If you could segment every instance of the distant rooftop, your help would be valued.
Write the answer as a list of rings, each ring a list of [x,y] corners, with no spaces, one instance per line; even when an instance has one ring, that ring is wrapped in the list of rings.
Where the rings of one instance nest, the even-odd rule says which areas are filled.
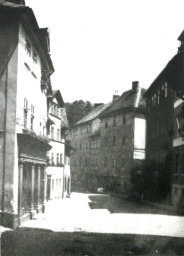
[[[79,121],[74,125],[74,126],[82,124],[93,120],[99,116],[102,112],[110,106],[111,106],[112,102],[105,104],[99,106],[94,109]]]

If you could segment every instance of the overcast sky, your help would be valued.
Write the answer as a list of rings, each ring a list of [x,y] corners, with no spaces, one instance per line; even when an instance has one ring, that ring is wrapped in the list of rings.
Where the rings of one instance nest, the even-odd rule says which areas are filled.
[[[184,0],[51,0],[26,0],[26,4],[33,9],[40,27],[49,27],[51,39],[51,55],[55,68],[55,72],[52,76],[52,84],[54,88],[60,89],[65,102],[70,102],[81,99],[93,102],[110,102],[114,93],[117,89],[119,94],[131,88],[132,81],[138,81],[141,87],[148,88],[153,81],[176,52],[179,45],[177,39],[184,28]]]

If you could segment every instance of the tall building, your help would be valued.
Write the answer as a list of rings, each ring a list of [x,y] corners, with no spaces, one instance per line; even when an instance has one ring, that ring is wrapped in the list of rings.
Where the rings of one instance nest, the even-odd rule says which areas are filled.
[[[184,89],[183,91],[184,85],[184,69],[183,65],[184,53],[184,30],[179,37],[180,45],[178,49],[178,53],[173,57],[168,66],[168,82],[170,87],[175,91],[173,109],[174,107],[174,131],[172,140],[173,146],[173,152],[172,156],[173,162],[172,167],[171,190],[171,203],[176,207],[184,208]]]
[[[63,99],[59,90],[53,90],[52,93],[47,96],[48,102],[48,109],[47,130],[47,134],[50,141],[49,143],[51,147],[50,151],[48,151],[47,156],[47,165],[46,169],[47,179],[47,183],[46,196],[47,200],[52,199],[59,198],[63,198],[64,188],[64,184],[65,174],[64,170],[66,161],[65,148],[65,130],[68,129],[68,125],[64,103]]]
[[[39,29],[33,10],[24,5],[24,1],[16,1],[0,1],[0,11],[1,15],[0,26],[0,103],[0,224],[9,227],[16,227],[26,220],[32,218],[35,213],[44,210],[46,197],[51,198],[62,196],[64,185],[64,152],[67,146],[63,136],[61,138],[62,129],[66,130],[62,124],[62,115],[64,108],[64,103],[59,91],[53,91],[51,86],[50,77],[54,71],[54,69],[50,55],[50,45],[49,32],[47,28]],[[49,177],[54,185],[49,187]],[[53,162],[48,162],[49,155]],[[55,166],[51,166],[54,162]]]
[[[181,43],[177,54],[170,60],[166,66],[151,85],[145,95],[147,102],[147,155],[146,153],[147,170],[150,174],[148,185],[145,194],[146,198],[172,204],[177,207],[183,206],[184,193],[183,168],[183,163],[184,159],[183,154],[183,122],[184,118],[183,107],[183,99],[184,93],[183,89],[184,83],[183,60],[183,45],[184,39],[183,32],[178,39]]]
[[[103,186],[108,190],[121,193],[128,194],[130,193],[132,188],[131,177],[131,172],[136,168],[141,168],[145,158],[145,138],[146,128],[145,105],[145,101],[143,97],[145,90],[139,86],[139,82],[132,82],[132,89],[125,92],[108,107],[100,116],[101,123],[100,128],[100,164],[99,173],[103,178]]]
[[[71,163],[72,183],[72,187],[78,189],[80,188],[88,190],[95,190],[98,186],[99,175],[100,155],[99,157],[100,149],[100,121],[99,116],[105,109],[109,107],[111,103],[106,104],[96,104],[94,109],[87,115],[75,124],[70,130],[71,134],[71,139],[72,145],[75,149],[75,153],[71,157]]]

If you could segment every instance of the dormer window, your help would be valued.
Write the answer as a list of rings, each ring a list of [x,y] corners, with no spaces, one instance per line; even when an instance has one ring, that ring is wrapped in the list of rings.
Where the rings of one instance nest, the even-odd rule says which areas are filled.
[[[26,41],[26,51],[29,56],[31,56],[31,45],[29,40],[27,38]]]

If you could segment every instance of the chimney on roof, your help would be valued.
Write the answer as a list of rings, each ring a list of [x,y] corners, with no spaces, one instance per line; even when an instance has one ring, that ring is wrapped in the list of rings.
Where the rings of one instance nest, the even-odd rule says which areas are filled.
[[[115,90],[115,92],[113,96],[113,102],[119,98],[118,91],[119,90]]]
[[[139,82],[137,81],[133,81],[132,84],[132,89],[134,92],[138,90],[139,86]]]
[[[3,1],[10,2],[16,4],[24,5],[25,7],[25,1],[23,0],[5,0]]]

